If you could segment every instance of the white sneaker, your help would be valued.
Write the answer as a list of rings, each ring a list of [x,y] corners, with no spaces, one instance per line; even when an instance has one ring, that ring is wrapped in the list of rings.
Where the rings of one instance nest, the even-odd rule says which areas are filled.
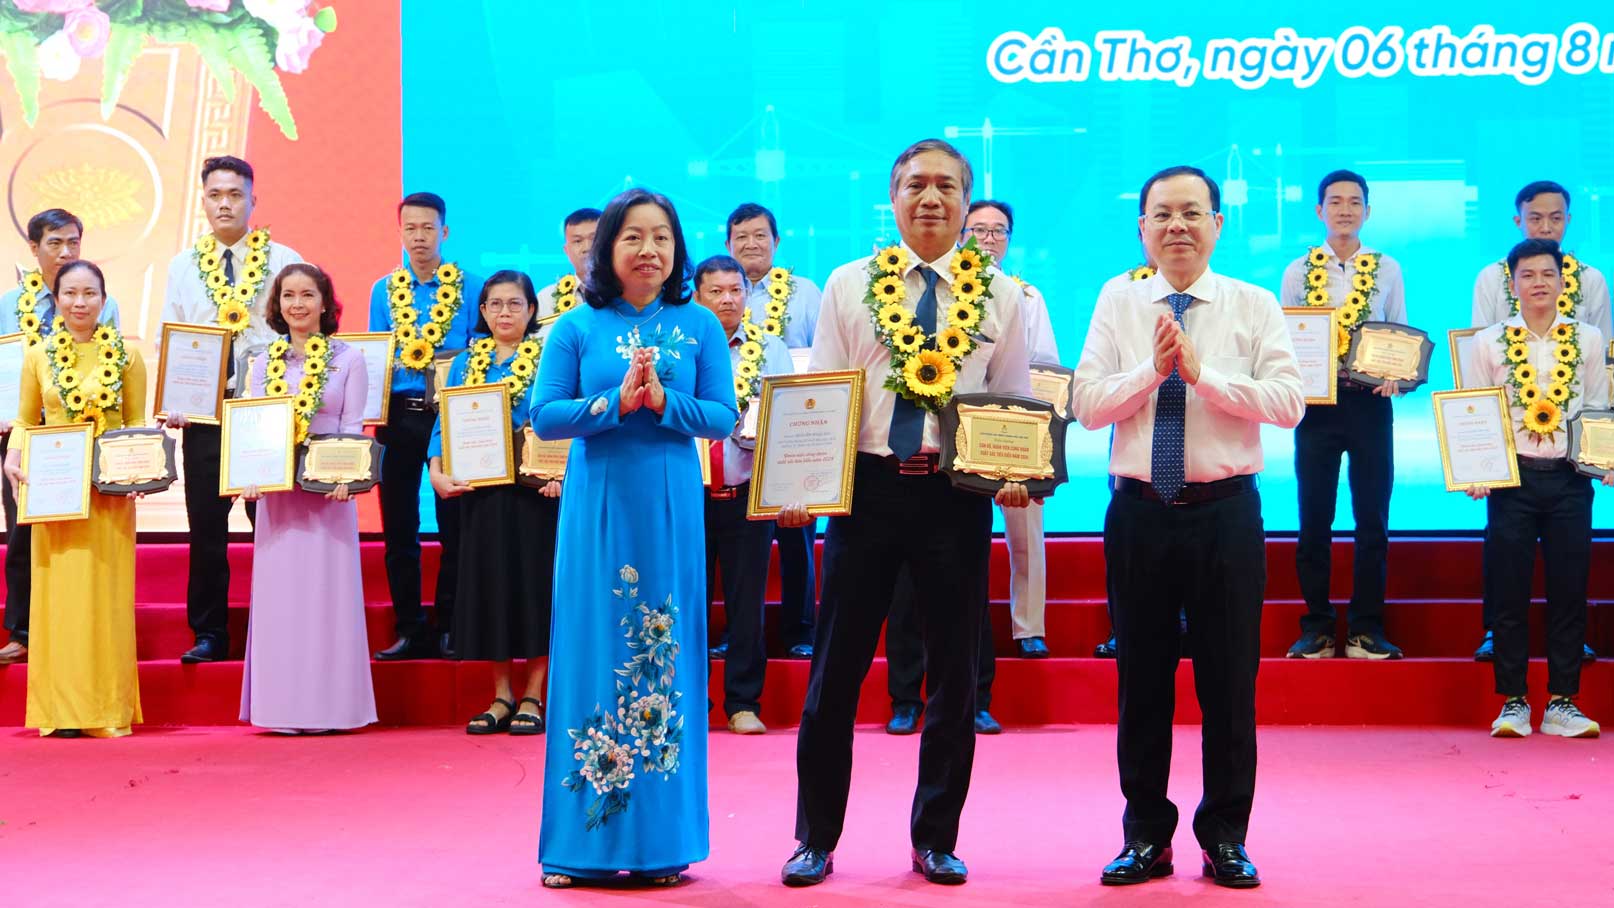
[[[1594,738],[1600,735],[1600,725],[1582,713],[1572,700],[1565,698],[1555,698],[1549,702],[1542,719],[1540,729],[1543,734],[1574,738]]]
[[[1530,708],[1525,698],[1514,698],[1506,701],[1497,719],[1491,725],[1491,735],[1495,737],[1522,738],[1529,736],[1532,732],[1530,720]]]

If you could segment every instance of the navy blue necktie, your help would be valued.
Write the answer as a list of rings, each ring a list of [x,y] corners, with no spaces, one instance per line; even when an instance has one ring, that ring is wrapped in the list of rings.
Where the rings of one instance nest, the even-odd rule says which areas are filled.
[[[1154,420],[1151,457],[1151,482],[1160,499],[1167,502],[1174,500],[1184,485],[1185,473],[1185,430],[1186,384],[1175,366],[1158,391]],[[1179,327],[1183,324],[1183,314],[1193,299],[1189,294],[1176,293],[1166,296]]]
[[[235,271],[233,261],[233,251],[227,247],[223,252],[222,257],[223,274],[227,283],[233,286],[235,282]]]
[[[889,444],[895,457],[905,460],[917,454],[921,447],[926,411],[908,399],[899,396],[895,401],[889,433]],[[922,265],[920,269],[926,283],[926,288],[916,307],[916,322],[927,338],[934,336],[936,324],[936,287],[939,277],[935,271]]]

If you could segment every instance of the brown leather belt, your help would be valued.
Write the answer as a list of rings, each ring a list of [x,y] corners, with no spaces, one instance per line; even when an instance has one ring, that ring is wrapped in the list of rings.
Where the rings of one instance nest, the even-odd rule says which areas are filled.
[[[888,469],[894,469],[899,475],[910,476],[928,476],[940,472],[939,454],[934,452],[917,454],[903,461],[891,455],[882,456],[859,452],[858,457],[871,463],[880,465]]]
[[[1174,506],[1197,504],[1218,500],[1256,490],[1259,484],[1255,475],[1240,475],[1217,481],[1185,484],[1172,501],[1165,502],[1150,483],[1128,477],[1113,477],[1113,487],[1116,492],[1145,500],[1166,503]]]
[[[1546,472],[1573,471],[1574,465],[1566,458],[1541,458],[1519,455],[1517,459],[1521,469],[1536,472]]]

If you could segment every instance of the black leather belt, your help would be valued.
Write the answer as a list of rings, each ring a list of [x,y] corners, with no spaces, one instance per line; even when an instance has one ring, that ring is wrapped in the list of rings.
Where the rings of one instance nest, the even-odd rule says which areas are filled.
[[[1521,469],[1536,472],[1548,472],[1573,471],[1575,466],[1566,458],[1541,458],[1519,455],[1517,459]]]
[[[934,452],[917,454],[905,460],[899,459],[891,455],[882,456],[859,452],[858,457],[870,463],[879,465],[888,469],[894,469],[899,475],[910,476],[927,476],[936,474],[940,470],[939,461],[939,454]]]
[[[1217,481],[1185,484],[1172,501],[1166,503],[1174,506],[1204,503],[1254,491],[1258,488],[1257,476],[1252,475],[1240,475]],[[1163,501],[1152,485],[1134,478],[1113,476],[1113,487],[1116,492],[1145,500],[1159,502]]]
[[[430,409],[424,397],[417,397],[402,395],[391,395],[389,407],[414,412],[425,412]]]

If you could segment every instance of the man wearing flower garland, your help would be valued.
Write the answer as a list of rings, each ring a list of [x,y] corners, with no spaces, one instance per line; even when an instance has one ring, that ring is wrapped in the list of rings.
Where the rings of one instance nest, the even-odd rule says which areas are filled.
[[[820,884],[833,869],[832,854],[844,827],[851,770],[853,724],[861,684],[871,664],[899,571],[906,567],[913,580],[923,621],[926,669],[931,679],[911,824],[912,868],[934,884],[961,884],[968,870],[954,852],[973,761],[976,669],[991,543],[991,499],[955,489],[939,468],[939,428],[935,413],[957,393],[1031,394],[1021,290],[971,244],[957,248],[972,184],[972,169],[955,147],[939,139],[926,139],[902,151],[891,169],[889,194],[902,243],[837,268],[828,282],[810,359],[811,372],[862,368],[866,374],[855,458],[855,504],[850,516],[831,518],[826,539],[823,605],[798,741],[798,846],[780,873],[786,886]],[[1008,483],[995,497],[1000,506],[1025,507],[1031,502],[1024,484]],[[785,525],[806,525],[805,508],[795,504],[779,518]]]
[[[49,336],[57,310],[52,288],[59,269],[80,257],[83,223],[78,217],[63,209],[55,208],[36,213],[27,223],[26,237],[37,267],[24,275],[18,286],[0,296],[0,335],[25,334],[24,343],[32,345]],[[2,488],[7,528],[5,565],[6,593],[4,625],[9,633],[9,642],[0,649],[0,665],[27,661],[31,581],[31,526],[16,523],[16,503],[8,482]],[[108,295],[99,322],[119,328],[117,302]],[[0,420],[0,458],[7,448],[11,424]]]
[[[1159,273],[1098,298],[1074,381],[1073,405],[1077,419],[1089,430],[1113,426],[1110,466],[1112,495],[1105,522],[1105,562],[1117,642],[1119,775],[1125,802],[1122,851],[1100,874],[1105,885],[1136,884],[1170,874],[1178,810],[1168,797],[1176,673],[1181,653],[1179,616],[1184,607],[1201,712],[1204,792],[1193,822],[1206,877],[1238,889],[1260,885],[1259,875],[1244,848],[1256,774],[1255,680],[1259,664],[1261,612],[1266,582],[1264,534],[1256,476],[1264,467],[1260,438],[1261,424],[1292,428],[1305,411],[1301,377],[1281,309],[1272,293],[1210,271],[1210,260],[1222,227],[1219,187],[1200,169],[1179,165],[1150,176],[1140,193],[1138,226]]]
[[[1597,737],[1601,729],[1573,702],[1579,691],[1587,615],[1593,488],[1590,480],[1577,472],[1568,451],[1568,424],[1584,410],[1607,409],[1610,398],[1609,378],[1603,362],[1605,335],[1598,327],[1562,312],[1565,257],[1554,240],[1529,238],[1513,247],[1506,260],[1513,297],[1520,301],[1520,312],[1475,334],[1465,369],[1483,385],[1501,387],[1508,399],[1518,457],[1520,486],[1513,488],[1468,488],[1469,498],[1488,500],[1484,555],[1484,599],[1494,607],[1494,690],[1506,699],[1490,730],[1495,737],[1522,737],[1531,734],[1530,708],[1526,700],[1529,637],[1528,616],[1537,542],[1545,560],[1546,624],[1549,701],[1541,718],[1541,733],[1567,737]],[[1603,486],[1614,485],[1613,475],[1602,478]]]
[[[1570,192],[1554,181],[1536,181],[1526,185],[1516,194],[1514,223],[1526,239],[1550,240],[1562,246],[1570,221]],[[1565,252],[1562,273],[1564,287],[1558,300],[1559,312],[1594,326],[1607,338],[1613,336],[1608,285],[1602,272]],[[1476,277],[1471,327],[1489,327],[1519,313],[1519,304],[1504,260],[1488,264]],[[1494,604],[1488,598],[1482,605],[1485,634],[1474,655],[1476,661],[1490,661],[1493,657]],[[1583,658],[1589,661],[1597,657],[1589,644],[1583,646]]]
[[[1328,658],[1334,656],[1336,614],[1330,598],[1332,531],[1342,454],[1348,456],[1354,530],[1354,573],[1345,652],[1348,657],[1373,660],[1400,659],[1403,652],[1385,638],[1383,618],[1387,575],[1387,528],[1393,473],[1393,412],[1390,399],[1400,392],[1394,380],[1374,388],[1351,381],[1340,372],[1336,405],[1309,407],[1294,436],[1299,505],[1299,533],[1295,556],[1296,570],[1308,612],[1300,618],[1300,636],[1287,652],[1288,658]],[[1360,232],[1370,213],[1366,178],[1345,169],[1329,173],[1319,182],[1316,212],[1327,231],[1327,241],[1290,263],[1281,279],[1280,302],[1284,305],[1335,309],[1338,328],[1336,351],[1342,358],[1352,335],[1366,320],[1407,324],[1401,267],[1394,259],[1361,243]]]
[[[163,322],[222,326],[231,331],[226,396],[239,396],[247,387],[246,365],[250,357],[263,352],[276,336],[266,323],[265,309],[272,278],[287,265],[304,261],[296,251],[271,240],[268,228],[250,228],[255,199],[255,178],[251,164],[234,156],[206,158],[201,171],[202,203],[211,231],[173,258],[168,268]],[[182,663],[209,662],[228,658],[228,520],[235,499],[218,496],[221,427],[188,423],[183,414],[167,414],[167,426],[181,428],[184,487],[189,533],[188,618],[196,644],[181,657]],[[248,516],[255,516],[255,506],[247,504]]]
[[[815,283],[789,269],[775,265],[780,238],[774,213],[761,205],[747,202],[736,207],[726,219],[726,249],[744,268],[747,319],[768,334],[781,338],[788,349],[800,351],[811,347],[823,296]],[[791,658],[812,658],[817,594],[814,549],[817,534],[815,521],[804,528],[775,527],[775,539],[778,545],[781,592],[781,631]]]
[[[538,292],[537,311],[539,321],[539,338],[545,337],[554,319],[548,317],[568,312],[581,300],[581,281],[586,275],[587,265],[595,234],[602,212],[597,209],[584,207],[569,213],[563,223],[564,246],[563,251],[572,268],[571,273],[561,276]]]
[[[742,265],[730,256],[718,255],[701,262],[694,270],[694,299],[717,315],[727,336],[741,418],[733,434],[711,448],[711,485],[705,507],[708,597],[713,598],[713,569],[720,572],[728,641],[725,657],[723,708],[731,731],[737,734],[763,734],[767,729],[758,716],[767,660],[763,614],[773,522],[746,519],[755,440],[740,437],[750,407],[755,407],[764,374],[787,375],[794,371],[791,357],[782,340],[744,321],[745,296]]]
[[[459,501],[432,496],[441,551],[434,601],[437,633],[432,633],[422,604],[421,553],[419,538],[422,472],[426,466],[435,413],[427,397],[427,374],[438,355],[470,347],[470,333],[483,281],[442,258],[441,248],[448,235],[445,200],[432,192],[409,193],[398,205],[399,232],[406,257],[400,267],[375,282],[370,297],[369,330],[393,332],[397,349],[386,425],[378,428],[377,439],[386,448],[381,467],[380,497],[387,577],[394,610],[397,640],[374,656],[384,661],[452,656],[451,631],[458,573]]]

